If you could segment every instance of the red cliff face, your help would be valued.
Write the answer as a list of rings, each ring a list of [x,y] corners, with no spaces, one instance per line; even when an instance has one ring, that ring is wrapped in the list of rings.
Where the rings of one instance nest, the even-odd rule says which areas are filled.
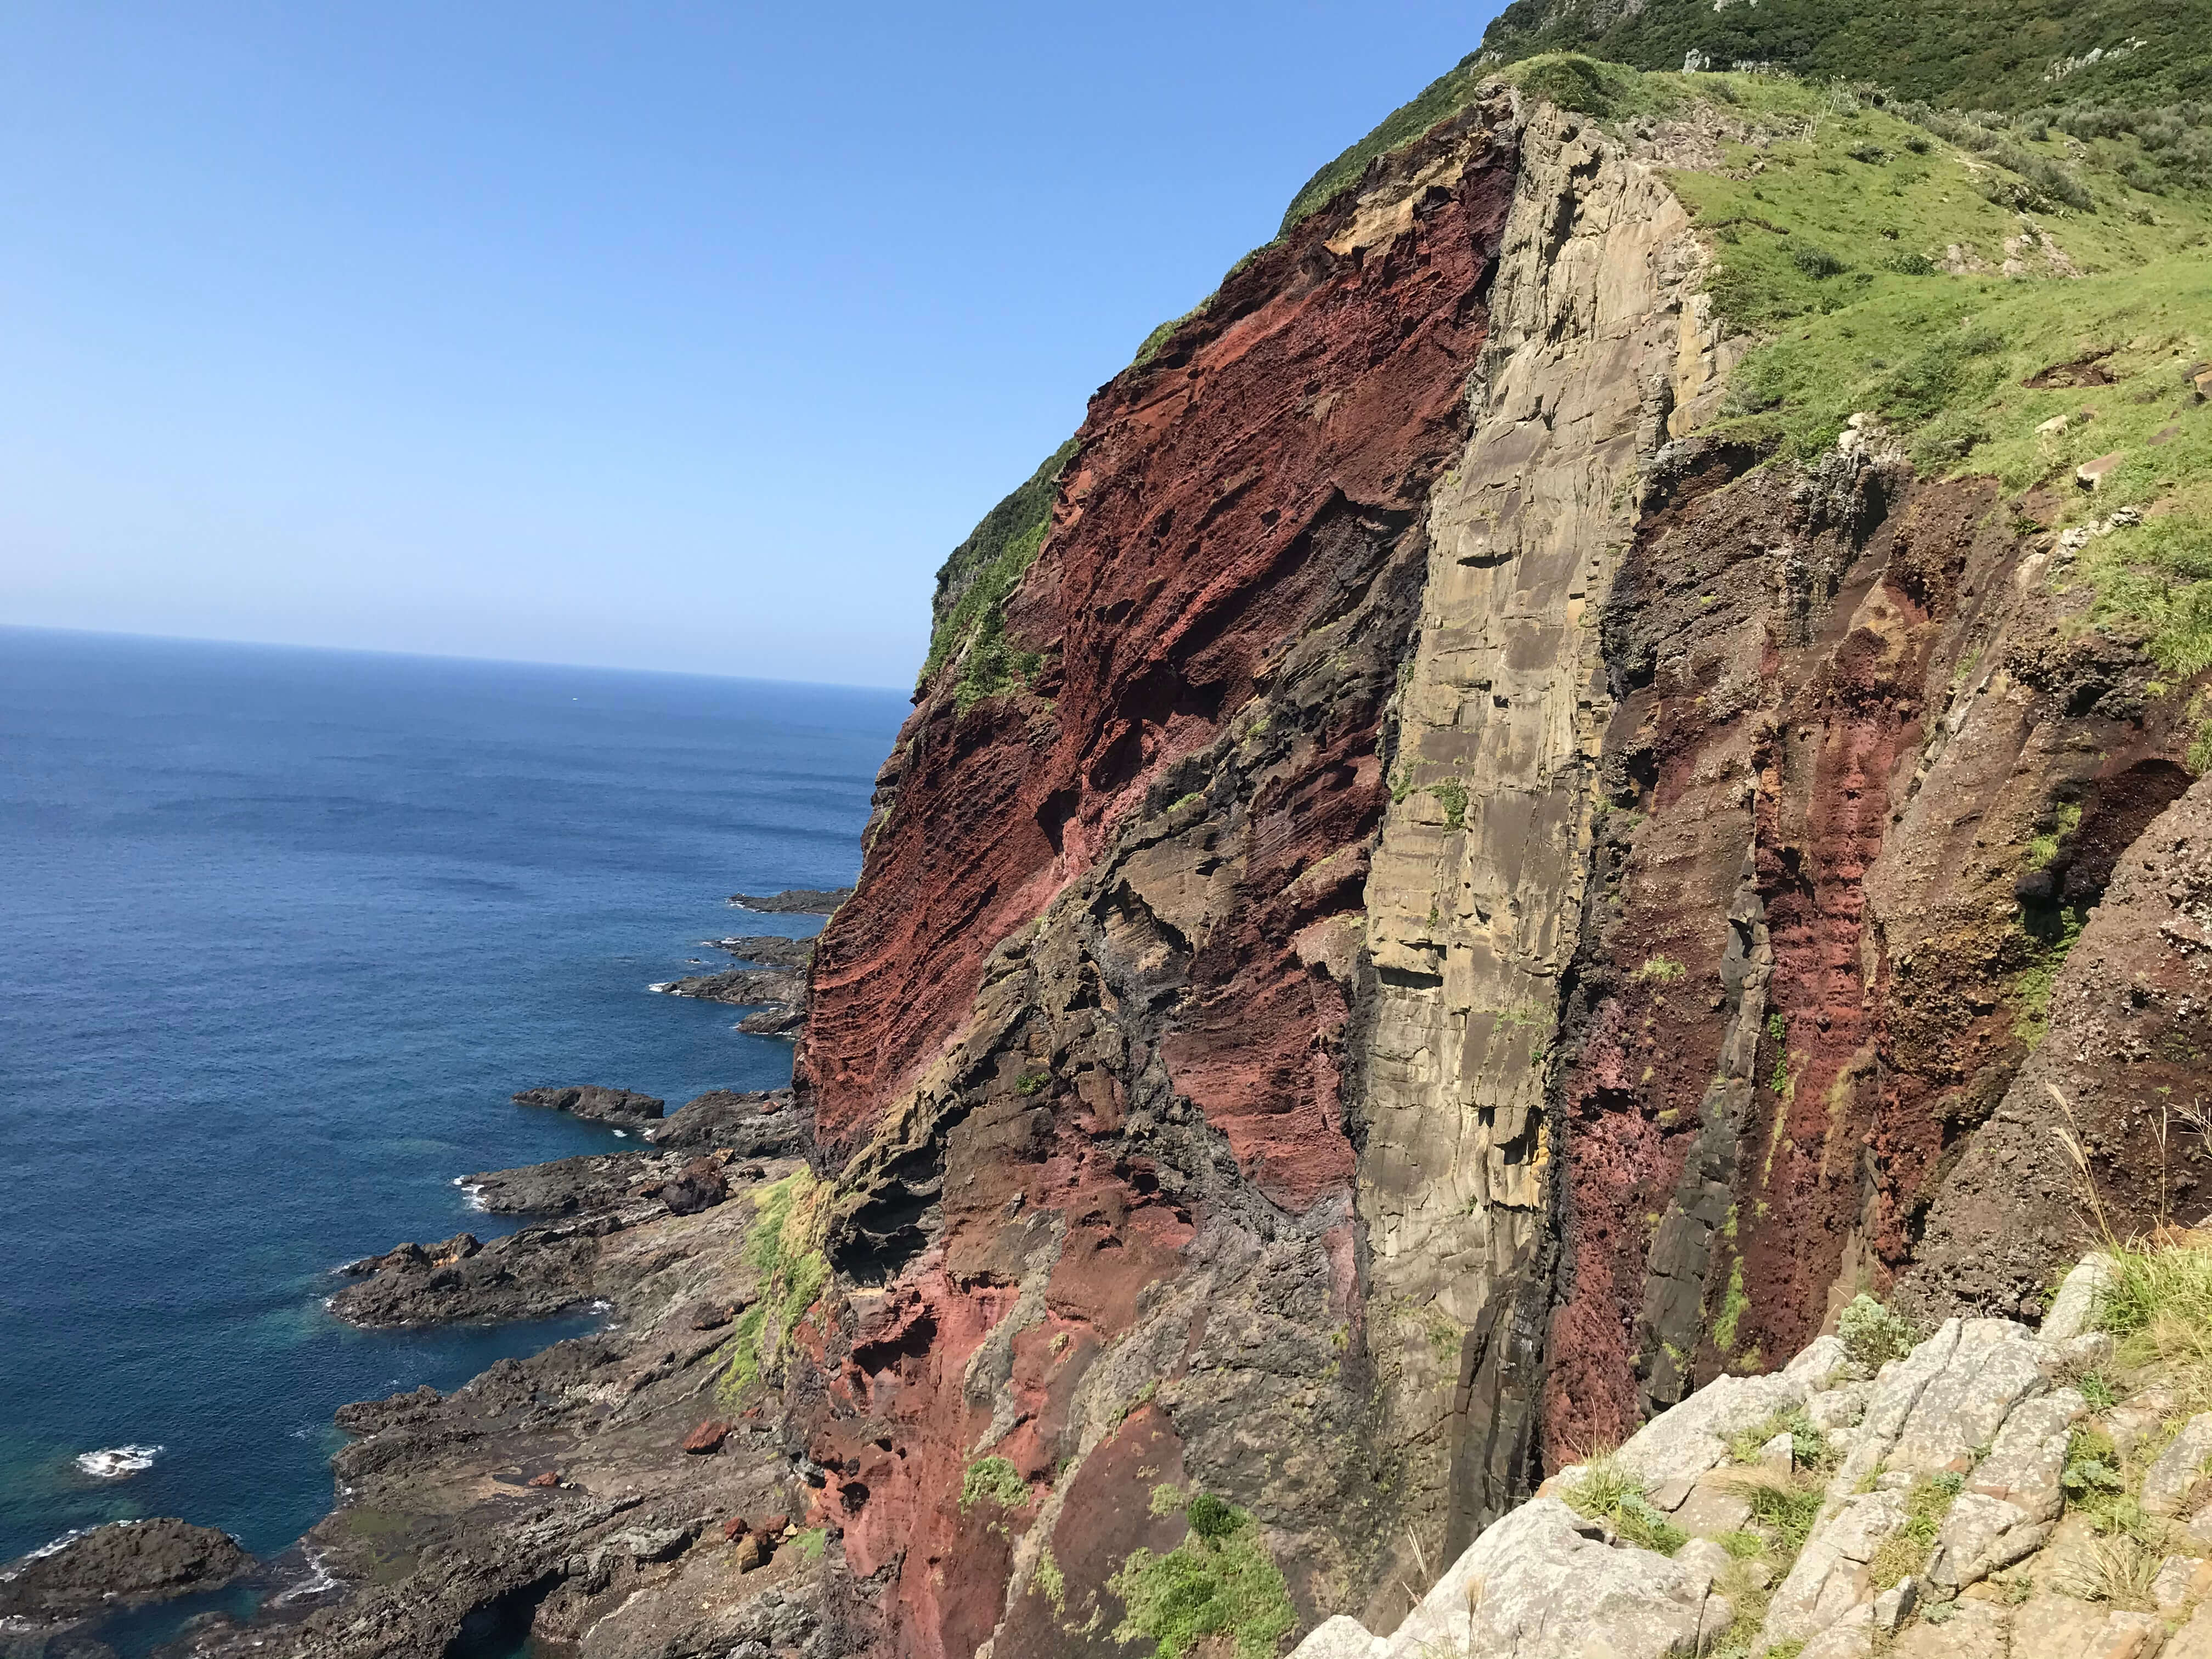
[[[2177,708],[2140,654],[2075,631],[1989,482],[1928,484],[1864,422],[1811,465],[1773,465],[1695,436],[1736,359],[1699,295],[1703,251],[1649,149],[1498,92],[1371,167],[1360,185],[1238,268],[1208,306],[1098,393],[1056,482],[1048,532],[988,631],[1021,678],[972,673],[956,640],[883,768],[860,884],[819,942],[795,1076],[815,1127],[817,1238],[836,1275],[793,1334],[777,1417],[851,1578],[851,1622],[879,1651],[939,1659],[1119,1656],[1144,1564],[1187,1542],[1186,1504],[1206,1492],[1242,1510],[1299,1624],[1345,1610],[1388,1629],[1406,1610],[1399,1586],[1554,1468],[1721,1372],[1793,1354],[1862,1287],[1923,1307],[2027,1315],[2068,1237],[2051,1172],[2032,1216],[2002,1186],[2046,1144],[2029,1083],[2078,1099],[2124,1212],[2148,1216],[2142,1091],[2030,1055],[2069,931],[2187,782]],[[2178,996],[2147,900],[2096,949]],[[2139,1017],[2167,1045],[2195,1042],[2191,1015]]]
[[[1352,231],[1350,203],[1316,216],[1231,276],[1213,301],[1150,362],[1124,372],[1094,398],[1048,539],[1008,615],[1012,638],[1048,658],[1030,695],[989,700],[962,714],[940,686],[908,722],[883,779],[894,803],[874,831],[860,890],[826,930],[815,967],[809,1029],[799,1063],[826,1145],[848,1149],[965,1022],[986,957],[1100,854],[1166,768],[1211,744],[1318,614],[1353,603],[1366,574],[1347,550],[1372,533],[1399,535],[1417,516],[1432,478],[1464,439],[1464,381],[1484,337],[1483,287],[1513,184],[1511,151],[1480,141],[1449,180],[1409,188],[1407,228],[1382,241],[1332,251]],[[1379,784],[1372,722],[1326,732],[1306,777],[1283,786],[1275,883],[1364,833]],[[1185,1049],[1227,1115],[1250,1120],[1249,1088],[1221,1070],[1219,1032]],[[1396,165],[1411,170],[1468,139],[1464,119]],[[1224,990],[1238,969],[1226,957],[1199,967]],[[1283,1060],[1260,1053],[1254,1062],[1280,1074]]]
[[[1375,1470],[1337,1451],[1307,1502],[1275,1503],[1284,1455],[1319,1431],[1355,1444],[1368,1415],[1347,1336],[1360,1322],[1343,1073],[1368,854],[1387,801],[1387,716],[1420,592],[1426,493],[1467,436],[1466,381],[1486,337],[1485,290],[1516,173],[1503,105],[1476,107],[1372,172],[1363,196],[1321,212],[1233,273],[1204,312],[1094,398],[1042,549],[1006,611],[1008,643],[1042,659],[1028,688],[959,708],[951,667],[926,692],[884,774],[862,881],[818,946],[798,1079],[816,1115],[818,1164],[841,1182],[832,1261],[884,1286],[822,1316],[809,1452],[829,1472],[819,1514],[839,1527],[854,1572],[886,1575],[878,1616],[896,1651],[963,1656],[998,1629],[997,1655],[1119,1652],[1108,1579],[1137,1547],[1172,1548],[1185,1526],[1155,1489],[1212,1490],[1258,1510],[1302,1606],[1340,1599],[1361,1575]],[[973,1489],[980,1459],[1002,1459],[1030,1495],[1007,1507]]]

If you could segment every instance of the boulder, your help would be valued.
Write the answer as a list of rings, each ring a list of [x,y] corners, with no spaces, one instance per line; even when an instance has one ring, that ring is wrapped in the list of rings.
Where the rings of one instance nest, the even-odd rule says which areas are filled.
[[[2209,1460],[2212,1458],[2212,1412],[2193,1416],[2170,1445],[2156,1459],[2144,1475],[2141,1493],[2142,1507],[2151,1515],[2168,1516],[2180,1513],[2199,1492]]]
[[[92,1528],[15,1562],[0,1577],[0,1620],[74,1620],[114,1601],[148,1602],[217,1589],[250,1567],[252,1559],[232,1537],[219,1530],[166,1518],[116,1522]]]
[[[719,1451],[732,1430],[732,1425],[727,1420],[710,1419],[699,1424],[684,1437],[680,1447],[687,1454],[710,1455]]]
[[[1816,1526],[1770,1604],[1763,1639],[1768,1644],[1814,1638],[1858,1607],[1870,1604],[1876,1592],[1869,1566],[1882,1544],[1901,1529],[1906,1519],[1905,1499],[1896,1492],[1879,1491],[1845,1497],[1834,1511]]]
[[[2100,1304],[2111,1286],[2114,1267],[2112,1259],[2102,1252],[2088,1254],[2067,1273],[2038,1333],[2043,1340],[2056,1344],[2069,1341],[2092,1331]]]
[[[2062,1389],[2045,1396],[2022,1402],[2010,1413],[1991,1443],[1988,1455],[1977,1464],[1967,1481],[1968,1490],[2006,1501],[2020,1508],[2031,1521],[2055,1521],[2063,1508],[2063,1494],[2061,1483],[2073,1426],[2087,1412],[2086,1400],[2072,1389]]]
[[[2112,452],[2082,464],[2076,469],[2075,480],[2080,488],[2094,490],[2099,489],[2104,480],[2124,463],[2124,454],[2120,452]]]
[[[1802,1405],[1813,1393],[1824,1389],[1850,1363],[1841,1341],[1832,1336],[1817,1339],[1782,1371],[1765,1376],[1719,1377],[1646,1424],[1619,1449],[1622,1462],[1656,1486],[1673,1481],[1690,1482],[1728,1459],[1727,1437],[1760,1425],[1777,1412]]]
[[[1304,1638],[1292,1659],[1427,1659],[1510,1653],[1520,1659],[1569,1659],[1601,1651],[1613,1659],[1664,1659],[1692,1654],[1726,1628],[1733,1615],[1724,1598],[1711,1595],[1708,1572],[1643,1549],[1607,1544],[1601,1523],[1584,1518],[1557,1498],[1539,1496],[1492,1523],[1455,1562],[1388,1641],[1359,1643],[1362,1629],[1349,1620],[1333,1619]]]
[[[1926,1567],[1929,1582],[1954,1592],[2017,1562],[2043,1546],[2052,1530],[2051,1519],[2037,1517],[2015,1504],[1974,1489],[1961,1493],[1953,1503],[1939,1529],[1936,1548]]]

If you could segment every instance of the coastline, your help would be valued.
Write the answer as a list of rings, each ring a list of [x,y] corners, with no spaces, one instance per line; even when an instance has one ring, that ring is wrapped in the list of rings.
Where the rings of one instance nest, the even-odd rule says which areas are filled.
[[[804,1180],[808,1130],[788,1090],[709,1090],[663,1116],[663,1101],[624,1090],[584,1085],[521,1091],[514,1099],[637,1136],[638,1146],[452,1177],[470,1211],[524,1220],[518,1231],[482,1242],[467,1231],[428,1245],[409,1242],[334,1269],[348,1281],[323,1300],[332,1316],[361,1331],[525,1326],[592,1313],[600,1327],[495,1364],[450,1393],[428,1388],[341,1407],[334,1420],[350,1438],[331,1460],[334,1504],[299,1540],[258,1560],[222,1532],[168,1518],[76,1528],[0,1568],[0,1637],[52,1655],[501,1654],[509,1630],[590,1628],[617,1607],[638,1631],[608,1652],[664,1653],[671,1634],[718,1607],[710,1586],[688,1583],[670,1599],[654,1583],[699,1547],[727,1558],[708,1576],[743,1585],[718,1605],[723,1645],[829,1629],[816,1592],[825,1540],[793,1523],[811,1504],[797,1455],[757,1410],[740,1425],[718,1416],[714,1394],[738,1324],[763,1293],[747,1243],[764,1205]],[[111,1557],[143,1553],[152,1528],[185,1565],[135,1587],[117,1577]],[[796,1004],[811,940],[786,939],[776,972]],[[64,1585],[29,1601],[30,1583]],[[567,1604],[540,1607],[557,1583]]]

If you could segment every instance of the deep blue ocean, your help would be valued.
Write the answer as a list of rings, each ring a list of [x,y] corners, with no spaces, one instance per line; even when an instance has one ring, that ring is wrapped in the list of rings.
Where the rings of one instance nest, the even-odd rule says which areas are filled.
[[[592,1082],[647,1091],[676,1105],[708,1087],[777,1087],[789,1080],[789,1045],[734,1031],[735,1010],[648,994],[647,983],[728,961],[697,942],[732,932],[811,933],[818,918],[756,916],[725,905],[728,894],[847,884],[854,876],[872,777],[908,706],[895,692],[0,629],[0,1560],[106,1519],[169,1514],[230,1530],[258,1555],[280,1552],[331,1506],[335,1407],[426,1382],[451,1389],[503,1355],[530,1352],[583,1324],[393,1334],[349,1331],[323,1311],[333,1266],[400,1242],[505,1229],[465,1206],[457,1176],[636,1142],[508,1099],[521,1086]],[[77,1467],[88,1452],[160,1447],[142,1473],[103,1480]]]

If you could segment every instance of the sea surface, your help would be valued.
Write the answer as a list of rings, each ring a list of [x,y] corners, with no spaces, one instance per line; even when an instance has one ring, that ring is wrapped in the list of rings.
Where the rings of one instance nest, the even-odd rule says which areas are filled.
[[[588,1326],[588,1316],[532,1326],[371,1334],[343,1328],[323,1310],[335,1266],[407,1240],[507,1231],[515,1224],[468,1210],[457,1176],[637,1142],[508,1099],[526,1085],[593,1082],[646,1091],[677,1105],[705,1089],[779,1087],[789,1080],[789,1044],[734,1031],[737,1010],[648,994],[647,984],[728,963],[699,941],[732,933],[812,933],[819,918],[755,915],[725,904],[731,892],[845,885],[854,877],[872,778],[907,706],[894,692],[0,629],[0,1560],[108,1519],[169,1514],[228,1529],[259,1555],[280,1552],[331,1506],[335,1407],[428,1382],[441,1389]],[[102,1479],[77,1461],[104,1450],[137,1472]]]

